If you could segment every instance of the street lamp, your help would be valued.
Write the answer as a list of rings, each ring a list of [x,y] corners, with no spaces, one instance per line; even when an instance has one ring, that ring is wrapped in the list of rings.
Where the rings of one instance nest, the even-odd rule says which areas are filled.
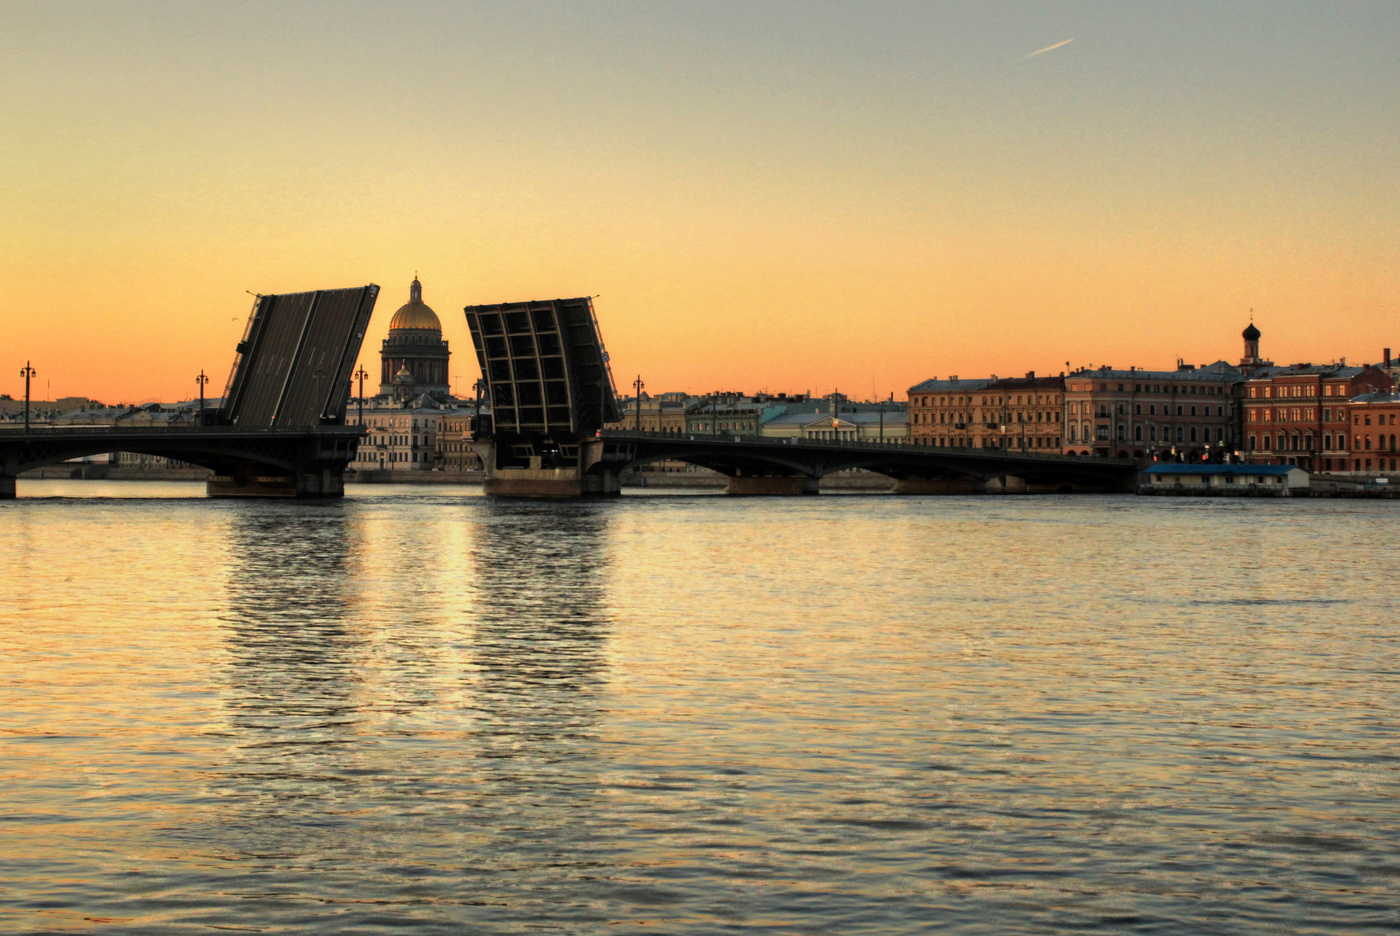
[[[364,381],[370,376],[361,364],[358,370],[353,376],[359,380],[359,392],[357,406],[357,422],[362,428],[364,424],[363,415],[364,391]]]
[[[636,429],[639,434],[642,430],[641,405],[641,395],[644,383],[639,373],[634,383],[636,394],[635,398],[636,410]]]
[[[205,388],[209,380],[201,368],[200,374],[195,378],[199,386],[200,400],[198,425],[202,427],[205,422],[204,418],[205,406]]]
[[[30,384],[31,378],[37,375],[37,371],[27,361],[25,366],[20,373],[25,379],[25,431],[27,434],[30,430]]]

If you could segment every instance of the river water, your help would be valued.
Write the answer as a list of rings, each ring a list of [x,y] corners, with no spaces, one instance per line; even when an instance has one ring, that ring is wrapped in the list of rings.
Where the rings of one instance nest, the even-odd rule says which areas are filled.
[[[1400,626],[1389,550],[1400,516],[1395,502],[1211,500],[1117,497],[902,498],[889,495],[770,499],[661,495],[558,504],[491,501],[472,489],[355,486],[340,503],[208,502],[198,484],[20,482],[21,500],[0,503],[0,929],[25,932],[622,933],[1356,933],[1400,928]]]

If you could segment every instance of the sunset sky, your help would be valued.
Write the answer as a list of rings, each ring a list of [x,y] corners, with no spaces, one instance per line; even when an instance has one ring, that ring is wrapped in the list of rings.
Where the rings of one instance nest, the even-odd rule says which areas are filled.
[[[254,293],[379,284],[384,287],[361,359],[377,372],[378,345],[416,270],[453,346],[453,381],[464,394],[476,376],[462,305],[592,294],[620,384],[641,373],[649,390],[806,390],[888,395],[930,376],[1041,373],[1082,365],[1162,367],[1237,358],[1251,307],[1274,361],[1373,361],[1400,336],[1391,326],[1400,303],[1400,4],[1168,3],[619,2],[601,3],[0,3],[0,392],[20,396],[26,359],[39,370],[35,396],[89,395],[112,402],[191,398],[202,367],[220,392]]]

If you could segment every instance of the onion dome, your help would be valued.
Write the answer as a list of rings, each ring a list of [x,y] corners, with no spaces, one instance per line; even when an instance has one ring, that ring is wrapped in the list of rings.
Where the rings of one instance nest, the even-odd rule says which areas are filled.
[[[441,323],[434,311],[422,301],[421,284],[415,276],[410,288],[410,300],[396,311],[389,325],[390,331],[409,329],[441,331]]]
[[[1242,333],[1243,339],[1247,341],[1257,341],[1261,336],[1261,332],[1251,322]]]

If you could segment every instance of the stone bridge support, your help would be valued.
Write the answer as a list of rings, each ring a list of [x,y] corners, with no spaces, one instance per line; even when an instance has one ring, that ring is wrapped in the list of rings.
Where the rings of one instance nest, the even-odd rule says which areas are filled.
[[[554,499],[619,495],[621,491],[619,479],[621,468],[605,461],[603,441],[595,439],[585,439],[579,443],[579,464],[574,466],[546,466],[540,456],[532,456],[526,466],[502,467],[497,464],[494,442],[480,441],[474,447],[486,470],[482,492],[492,496]]]

